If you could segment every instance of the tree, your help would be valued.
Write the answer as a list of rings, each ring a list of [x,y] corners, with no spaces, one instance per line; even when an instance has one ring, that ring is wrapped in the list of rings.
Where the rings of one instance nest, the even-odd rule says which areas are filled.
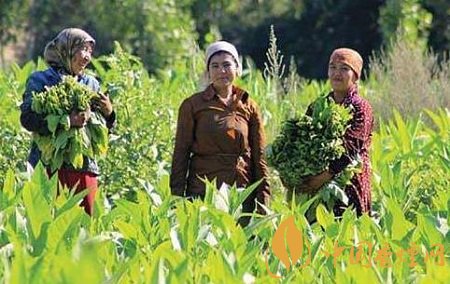
[[[4,65],[5,60],[4,57],[4,47],[10,43],[16,42],[18,34],[21,32],[24,27],[25,19],[26,12],[30,1],[26,0],[0,0],[0,61],[0,65]]]
[[[395,36],[399,36],[408,42],[415,45],[420,45],[422,49],[426,50],[429,31],[432,19],[432,15],[422,7],[419,0],[387,0],[385,5],[380,10],[379,24],[383,35],[384,44],[388,44],[396,40]]]
[[[277,35],[279,48],[286,57],[294,56],[300,75],[309,78],[326,78],[328,59],[333,49],[344,46],[350,47],[359,51],[366,62],[373,51],[379,48],[382,42],[382,37],[377,23],[379,15],[379,9],[384,2],[380,0],[353,1],[349,0],[305,0],[303,1],[294,1],[296,7],[291,6],[279,15],[267,14],[263,19],[255,17],[261,21],[252,21],[251,15],[247,16],[246,11],[242,11],[238,14],[230,16],[225,24],[221,26],[221,31],[225,38],[229,38],[238,45],[241,51],[254,59],[258,67],[262,69],[265,58],[265,52],[268,47],[268,34],[272,23]],[[249,24],[245,25],[243,21]]]
[[[446,0],[422,0],[423,7],[429,11],[433,15],[433,19],[431,23],[429,38],[428,42],[431,47],[442,56],[446,53],[449,55],[450,49],[450,1]]]
[[[107,2],[98,0],[43,0],[34,2],[29,12],[30,18],[30,34],[28,46],[28,52],[25,60],[41,56],[46,43],[54,37],[61,30],[68,27],[76,27],[84,29],[96,39],[95,55],[113,52],[114,41],[119,41],[125,49],[141,58],[149,71],[153,72],[167,66],[176,64],[182,58],[187,58],[197,37],[193,21],[190,12],[190,1],[159,0],[155,1],[131,0],[112,0]]]

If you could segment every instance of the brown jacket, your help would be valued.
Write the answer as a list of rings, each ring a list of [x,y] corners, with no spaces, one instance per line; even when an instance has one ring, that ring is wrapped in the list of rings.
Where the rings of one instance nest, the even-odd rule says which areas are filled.
[[[205,192],[205,186],[199,177],[211,180],[215,178],[218,186],[224,183],[231,185],[235,184],[240,187],[244,187],[262,179],[261,183],[253,195],[259,202],[267,204],[270,194],[267,178],[268,174],[267,164],[264,158],[264,152],[265,142],[263,125],[260,113],[256,104],[245,91],[233,85],[233,103],[228,107],[220,101],[211,84],[204,91],[195,94],[184,100],[180,107],[179,112],[174,153],[172,163],[172,171],[170,179],[171,190],[173,194],[182,196],[198,195],[202,196]]]

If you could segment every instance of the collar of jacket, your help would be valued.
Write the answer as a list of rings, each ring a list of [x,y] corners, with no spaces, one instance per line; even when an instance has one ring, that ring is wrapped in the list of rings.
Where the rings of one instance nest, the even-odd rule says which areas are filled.
[[[61,68],[59,69],[54,67],[50,67],[50,69],[54,76],[59,77],[57,78],[62,79],[63,76],[75,76],[68,73],[63,69]],[[78,82],[80,82],[86,79],[87,77],[86,73],[83,73],[76,76]]]
[[[350,88],[347,92],[347,94],[344,98],[342,102],[339,104],[347,104],[351,103],[351,102],[355,96],[355,95],[359,95],[358,88],[357,84],[356,86],[355,84],[354,86]],[[331,98],[333,98],[333,91],[332,91],[328,93],[328,97]]]
[[[232,88],[233,94],[236,94],[237,98],[243,102],[246,102],[249,96],[249,94],[244,90],[234,85],[233,86],[233,90]],[[209,101],[213,99],[217,94],[216,90],[214,89],[212,84],[210,84],[204,91],[202,96],[205,101]]]

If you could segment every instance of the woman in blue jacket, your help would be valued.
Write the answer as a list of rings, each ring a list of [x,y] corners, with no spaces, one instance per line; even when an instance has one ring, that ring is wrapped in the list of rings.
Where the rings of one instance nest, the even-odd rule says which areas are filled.
[[[100,86],[98,81],[93,77],[84,73],[86,66],[90,63],[95,41],[88,33],[80,29],[74,28],[68,28],[63,30],[52,40],[46,46],[44,52],[44,58],[49,68],[43,71],[38,71],[31,74],[27,81],[26,88],[21,106],[21,124],[29,131],[42,135],[49,135],[50,133],[48,129],[47,122],[42,115],[35,112],[31,109],[32,101],[32,93],[45,91],[45,87],[51,87],[61,82],[63,76],[74,76],[80,84],[84,84],[99,94],[100,98],[95,103],[92,107],[92,111],[98,111],[104,119],[104,122],[109,129],[115,124],[115,114],[111,102],[108,97],[100,92]],[[88,188],[88,194],[83,200],[81,204],[89,215],[93,215],[93,208],[95,196],[97,189],[97,178],[99,171],[96,161],[84,156],[82,169],[74,169],[70,164],[63,164],[61,168],[57,170],[58,177],[61,184],[70,188],[76,187],[76,193]],[[76,111],[72,111],[68,117],[68,122],[71,128],[77,128],[84,127],[89,121],[89,114],[90,110],[80,112]],[[32,167],[36,166],[40,159],[41,154],[36,144],[32,143],[28,161]]]

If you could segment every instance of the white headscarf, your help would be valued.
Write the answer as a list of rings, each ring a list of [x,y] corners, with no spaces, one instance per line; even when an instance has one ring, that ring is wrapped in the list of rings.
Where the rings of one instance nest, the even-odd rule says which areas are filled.
[[[236,62],[237,66],[237,75],[240,76],[242,75],[242,64],[240,63],[239,56],[237,50],[234,45],[228,42],[224,41],[217,41],[208,46],[206,50],[206,61],[205,61],[207,69],[208,69],[209,62],[212,56],[217,53],[220,52],[226,52],[232,55]]]

